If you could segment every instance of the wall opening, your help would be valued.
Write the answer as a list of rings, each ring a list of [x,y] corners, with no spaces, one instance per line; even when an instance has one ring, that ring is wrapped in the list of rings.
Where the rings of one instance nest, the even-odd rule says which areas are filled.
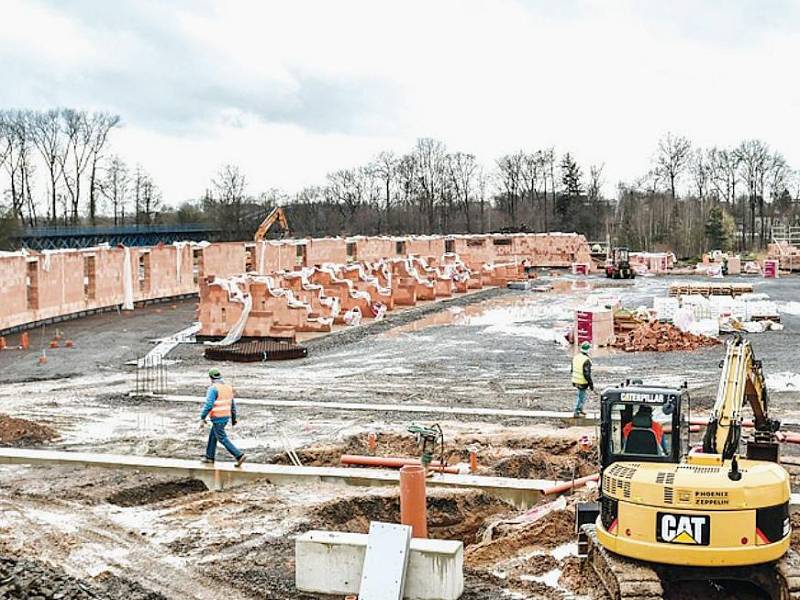
[[[256,272],[256,248],[255,244],[245,244],[245,272]]]
[[[348,242],[346,245],[346,254],[348,262],[353,262],[357,261],[357,244],[354,242]]]
[[[200,280],[203,275],[203,248],[193,248],[192,259],[192,265],[193,281],[195,285],[199,285]]]
[[[137,270],[138,288],[141,292],[149,292],[151,279],[150,260],[150,252],[140,252],[138,258],[138,266]]]
[[[297,244],[296,247],[296,257],[295,264],[301,267],[305,267],[307,262],[307,249],[305,244]]]
[[[39,301],[38,260],[35,260],[27,262],[26,287],[26,301],[28,310],[37,310],[39,307]]]
[[[94,300],[96,297],[96,260],[95,256],[84,256],[83,263],[84,271],[83,275],[84,289],[84,296],[85,300]]]
[[[451,239],[446,239],[445,242],[445,253],[455,253],[455,240]]]
[[[511,238],[495,238],[492,243],[496,246],[509,246],[513,243],[512,242]]]
[[[480,247],[484,246],[484,239],[468,239],[467,242],[467,246],[470,247]]]
[[[405,255],[406,253],[406,242],[401,240],[397,241],[396,240],[396,244],[395,253],[398,255]]]
[[[225,306],[220,308],[221,314],[221,322],[222,324],[226,324],[227,320],[226,322],[227,317],[226,310]]]

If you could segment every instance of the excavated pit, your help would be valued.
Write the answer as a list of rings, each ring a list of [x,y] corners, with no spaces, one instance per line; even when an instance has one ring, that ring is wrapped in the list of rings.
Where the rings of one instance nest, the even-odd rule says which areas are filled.
[[[469,447],[477,447],[478,463],[477,474],[518,478],[565,480],[585,476],[597,472],[597,456],[595,450],[582,451],[576,440],[544,437],[477,436],[469,435],[445,440],[445,461],[451,464],[469,461]],[[341,466],[341,455],[351,454],[381,457],[397,457],[418,458],[421,452],[412,435],[389,432],[378,432],[375,450],[370,450],[367,433],[351,436],[339,443],[316,444],[295,450],[301,462],[304,466]],[[288,456],[283,453],[273,457],[272,462],[278,464],[291,464]],[[433,459],[440,460],[438,450]]]
[[[120,490],[107,497],[106,501],[117,506],[126,507],[142,506],[201,492],[207,491],[206,487],[200,480],[185,478],[132,487]]]
[[[453,539],[463,541],[466,547],[475,543],[476,537],[488,519],[496,515],[511,513],[514,509],[510,504],[481,492],[464,491],[454,492],[431,490],[427,499],[429,537],[437,539]],[[370,521],[400,522],[399,496],[375,494],[332,500],[315,507],[308,517],[307,529],[321,529],[362,533],[368,533]]]

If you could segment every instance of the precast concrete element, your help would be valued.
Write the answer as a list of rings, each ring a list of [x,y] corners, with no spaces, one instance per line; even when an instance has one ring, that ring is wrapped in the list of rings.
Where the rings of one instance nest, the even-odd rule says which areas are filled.
[[[297,467],[288,465],[247,463],[238,469],[232,462],[218,462],[213,465],[205,465],[199,461],[156,457],[10,448],[0,448],[0,464],[59,465],[74,467],[95,467],[117,469],[129,469],[199,479],[211,490],[221,490],[235,482],[264,479],[273,484],[325,482],[358,486],[399,486],[400,472],[375,469],[346,468],[338,467]],[[522,509],[535,505],[545,490],[558,483],[557,481],[433,473],[426,481],[426,486],[453,489],[470,489],[479,490],[513,504]]]
[[[296,538],[295,546],[296,586],[299,591],[335,595],[358,594],[368,537],[364,534],[322,531],[309,531]],[[413,538],[411,542],[411,550],[406,575],[404,598],[418,600],[455,600],[461,596],[464,590],[463,567],[463,545],[460,541]]]

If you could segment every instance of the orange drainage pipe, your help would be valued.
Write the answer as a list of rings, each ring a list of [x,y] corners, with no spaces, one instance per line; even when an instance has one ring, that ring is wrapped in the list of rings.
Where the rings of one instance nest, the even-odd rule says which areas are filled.
[[[413,538],[427,538],[427,517],[426,494],[426,471],[421,465],[403,465],[400,470],[400,500],[401,524],[411,526]]]
[[[591,475],[579,478],[572,481],[561,483],[542,490],[542,495],[549,495],[558,494],[573,489],[581,487],[592,481],[598,481],[600,476],[598,472]]]
[[[404,466],[421,466],[420,460],[411,458],[393,457],[381,457],[358,455],[350,455],[346,454],[341,456],[340,463],[347,465],[370,466],[397,468],[401,468]],[[454,474],[460,473],[458,467],[443,466],[437,461],[433,461],[429,469],[439,472]]]

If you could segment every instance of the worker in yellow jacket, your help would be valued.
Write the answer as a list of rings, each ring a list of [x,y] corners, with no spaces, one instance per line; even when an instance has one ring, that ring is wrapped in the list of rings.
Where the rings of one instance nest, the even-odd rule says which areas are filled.
[[[594,387],[591,372],[592,364],[589,354],[591,347],[590,342],[583,342],[580,346],[580,351],[573,356],[571,371],[571,379],[573,386],[577,388],[577,394],[576,403],[574,411],[574,418],[586,416],[583,410],[587,397],[587,390],[594,391]]]
[[[204,424],[210,415],[211,425],[206,452],[202,462],[210,464],[215,461],[216,448],[219,441],[235,458],[235,466],[239,467],[245,460],[245,454],[236,447],[227,436],[225,428],[229,421],[234,427],[237,422],[237,416],[236,405],[232,386],[225,383],[219,369],[211,369],[208,373],[211,380],[211,384],[207,392],[205,404],[201,413],[201,420]]]

